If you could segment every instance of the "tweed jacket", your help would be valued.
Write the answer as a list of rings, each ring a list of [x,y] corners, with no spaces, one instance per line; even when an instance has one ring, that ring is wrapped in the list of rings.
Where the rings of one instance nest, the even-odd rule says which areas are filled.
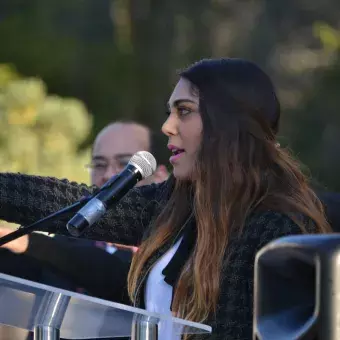
[[[300,229],[288,216],[272,211],[263,211],[251,215],[247,219],[241,235],[231,237],[225,253],[228,260],[223,267],[221,278],[221,286],[217,309],[215,314],[210,316],[205,323],[211,325],[213,331],[211,335],[194,335],[195,340],[211,339],[216,340],[252,340],[253,294],[254,261],[256,253],[269,242],[279,237],[301,233]],[[0,177],[0,219],[24,225],[32,223],[75,202],[81,198],[94,192],[97,188],[53,178],[10,173],[2,173]],[[160,184],[134,188],[115,205],[108,210],[104,217],[85,232],[82,237],[131,245],[139,245],[155,218],[168,199],[169,183],[165,182]],[[142,293],[147,276],[154,263],[174,244],[176,234],[173,239],[159,249],[147,262],[140,277],[135,298],[135,306],[143,308],[144,302]],[[69,219],[52,224],[49,228],[48,232],[69,235],[64,224]]]

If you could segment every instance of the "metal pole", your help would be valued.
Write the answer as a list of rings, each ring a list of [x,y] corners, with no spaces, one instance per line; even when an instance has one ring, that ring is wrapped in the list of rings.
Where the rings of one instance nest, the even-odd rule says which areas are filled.
[[[137,316],[133,321],[132,325],[132,329],[131,340],[158,340],[158,321],[157,319],[144,316]]]
[[[319,333],[320,339],[331,340],[336,340],[340,339],[340,327],[339,323],[340,319],[340,291],[339,287],[340,282],[339,263],[339,249],[335,249],[329,253],[320,255],[320,269],[321,273],[320,278],[320,301],[319,326],[320,324]]]
[[[45,326],[36,326],[34,329],[34,340],[59,340],[60,338],[60,333],[59,329],[53,327]]]
[[[61,293],[46,292],[41,301],[37,315],[36,315],[34,331],[34,340],[60,340],[60,328],[68,306],[71,297],[60,294]]]

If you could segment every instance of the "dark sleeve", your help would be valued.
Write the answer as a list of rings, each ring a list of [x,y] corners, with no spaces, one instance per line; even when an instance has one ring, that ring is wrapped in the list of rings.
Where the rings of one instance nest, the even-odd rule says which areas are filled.
[[[228,259],[223,272],[220,296],[217,311],[216,318],[212,318],[210,324],[213,329],[213,336],[206,336],[198,337],[198,339],[221,340],[248,340],[252,339],[253,306],[254,265],[256,253],[269,242],[284,236],[296,234],[301,234],[301,228],[288,217],[278,213],[266,212],[252,218],[248,224],[244,228],[243,235],[238,238],[231,240],[229,250],[227,254]]]
[[[40,234],[34,233],[30,235],[29,247],[24,254],[41,262],[55,270],[63,277],[73,282],[78,286],[83,288],[96,297],[121,303],[129,303],[127,292],[127,276],[130,266],[130,262],[125,263],[116,256],[108,253],[104,250],[98,248],[93,245],[75,245],[72,241],[65,237],[60,237],[57,239]]]
[[[28,225],[59,210],[76,202],[83,197],[91,194],[97,189],[94,187],[90,187],[65,180],[59,180],[55,178],[9,173],[0,173],[0,219],[23,225]],[[82,237],[93,239],[132,245],[136,245],[140,243],[142,236],[150,221],[153,211],[150,207],[149,203],[153,201],[157,195],[159,188],[162,184],[153,185],[138,187],[131,190],[116,204],[108,209],[107,213],[95,224],[84,233]],[[53,233],[64,234],[69,236],[65,226],[69,218],[57,223],[53,223],[48,230],[43,230]]]

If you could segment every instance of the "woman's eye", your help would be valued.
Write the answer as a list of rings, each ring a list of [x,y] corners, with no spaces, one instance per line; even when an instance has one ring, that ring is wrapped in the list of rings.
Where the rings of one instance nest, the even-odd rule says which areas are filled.
[[[192,112],[189,108],[183,107],[178,107],[177,109],[179,114],[182,115],[186,115]]]

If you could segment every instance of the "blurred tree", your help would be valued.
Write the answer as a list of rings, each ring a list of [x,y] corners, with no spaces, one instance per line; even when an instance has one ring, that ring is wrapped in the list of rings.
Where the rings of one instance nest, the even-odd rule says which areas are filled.
[[[15,70],[8,65],[0,64],[0,171],[10,171],[53,176],[84,182],[88,182],[88,175],[84,168],[85,163],[89,161],[89,150],[77,152],[79,146],[91,131],[92,119],[83,103],[77,99],[48,95],[46,87],[43,81],[37,78],[23,78],[18,75]]]
[[[331,64],[323,67],[319,67],[315,72],[315,83],[313,87],[303,95],[299,106],[290,111],[291,123],[289,136],[291,144],[295,150],[299,150],[299,158],[304,162],[309,165],[313,175],[318,179],[321,184],[333,190],[340,191],[340,159],[338,156],[340,152],[340,98],[339,94],[340,82],[340,32],[324,22],[316,22],[314,28],[315,35],[320,39],[325,53],[332,54],[332,60]]]
[[[80,98],[94,115],[92,132],[83,145],[89,145],[98,131],[110,121],[121,118],[135,119],[147,124],[157,131],[160,127],[166,102],[173,84],[177,80],[176,69],[185,67],[189,63],[204,57],[240,57],[253,60],[269,73],[276,85],[282,105],[281,135],[285,136],[284,142],[292,146],[295,152],[318,177],[330,187],[340,189],[334,158],[339,143],[337,139],[339,97],[336,90],[340,85],[340,80],[337,76],[340,62],[337,50],[340,4],[339,0],[287,0],[283,2],[270,0],[255,1],[239,0],[163,0],[104,0],[98,1],[70,0],[1,0],[0,5],[0,40],[7,43],[0,44],[0,62],[13,62],[21,73],[29,77],[37,75],[45,81],[50,91],[59,95]],[[160,137],[157,146],[162,157],[158,160],[164,163],[169,156],[164,148],[165,138]]]

